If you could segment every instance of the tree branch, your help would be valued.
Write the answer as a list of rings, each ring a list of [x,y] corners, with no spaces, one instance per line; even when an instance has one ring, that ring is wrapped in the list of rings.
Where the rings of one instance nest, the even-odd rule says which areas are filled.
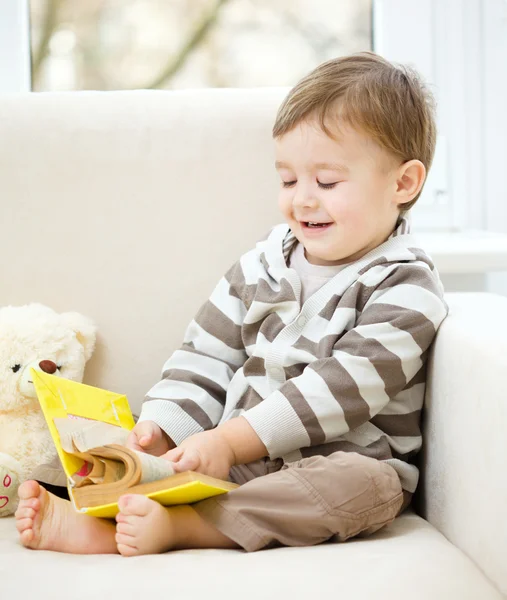
[[[58,23],[58,14],[62,0],[47,0],[47,5],[42,26],[41,37],[37,49],[33,52],[32,65],[32,84],[36,82],[41,72],[41,67],[48,54],[50,41]]]
[[[188,58],[194,50],[198,46],[215,23],[219,15],[220,11],[229,0],[217,0],[215,5],[207,15],[201,19],[177,53],[162,70],[160,74],[149,84],[143,87],[149,89],[160,88],[163,84],[179,71]]]

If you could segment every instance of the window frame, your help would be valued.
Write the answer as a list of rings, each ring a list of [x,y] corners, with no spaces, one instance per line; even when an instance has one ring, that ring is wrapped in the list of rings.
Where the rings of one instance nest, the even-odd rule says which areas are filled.
[[[372,34],[374,51],[391,60],[415,66],[429,84],[437,99],[439,137],[435,159],[420,202],[414,209],[414,221],[418,229],[437,231],[458,231],[471,228],[480,229],[507,230],[507,205],[504,191],[495,187],[505,164],[504,138],[507,134],[507,120],[503,107],[507,92],[507,80],[503,83],[498,75],[507,63],[507,42],[503,41],[507,20],[507,0],[469,0],[465,3],[459,0],[372,0]],[[31,92],[30,24],[29,0],[0,0],[0,92]]]
[[[30,38],[29,0],[0,0],[0,93],[9,93],[27,92],[31,91],[31,71]]]
[[[486,228],[487,198],[482,184],[485,175],[484,102],[483,80],[485,39],[483,28],[484,3],[479,0],[406,0],[373,0],[373,50],[389,60],[413,65],[421,74],[434,94],[437,102],[437,124],[439,136],[435,158],[424,193],[426,202],[414,206],[414,221],[419,229],[451,231]],[[489,0],[498,3],[504,0]]]

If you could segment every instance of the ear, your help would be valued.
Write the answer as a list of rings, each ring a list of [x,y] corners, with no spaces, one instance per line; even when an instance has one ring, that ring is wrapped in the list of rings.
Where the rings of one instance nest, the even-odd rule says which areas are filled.
[[[424,183],[426,176],[426,171],[425,167],[421,161],[414,159],[404,163],[399,167],[396,180],[396,191],[395,193],[397,205],[404,204],[412,200],[420,191]]]
[[[96,336],[97,328],[90,319],[76,312],[68,312],[60,315],[65,325],[74,331],[79,342],[83,345],[84,351],[85,361],[89,360],[95,348]]]

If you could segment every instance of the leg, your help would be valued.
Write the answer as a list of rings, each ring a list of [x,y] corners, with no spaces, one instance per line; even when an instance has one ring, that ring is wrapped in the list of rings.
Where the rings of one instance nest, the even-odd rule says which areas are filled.
[[[120,512],[117,516],[117,531],[116,540],[120,554],[127,556],[165,552],[169,550],[191,548],[215,548],[236,549],[242,547],[222,533],[211,523],[204,519],[190,506],[181,506],[166,508],[147,498],[137,495],[126,495],[119,500]],[[231,469],[231,479],[237,483],[242,484],[280,469],[284,463],[280,460],[276,461],[264,459],[249,464],[236,466]]]
[[[197,515],[190,506],[180,506],[168,509],[143,496],[124,496],[119,503],[123,511],[117,515],[118,526],[110,521],[77,513],[69,502],[51,494],[35,481],[28,481],[20,487],[20,504],[16,513],[17,527],[22,545],[34,549],[49,550],[79,554],[121,553],[126,556],[163,552],[171,549],[192,548],[238,548],[238,546]]]
[[[35,481],[27,481],[20,486],[19,491],[20,502],[16,514],[16,521],[21,543],[28,548],[43,550],[50,550],[78,554],[92,554],[113,553],[117,552],[115,540],[115,523],[102,519],[98,519],[75,511],[70,502],[52,495]]]
[[[333,538],[342,541],[361,534],[371,534],[393,520],[400,513],[403,503],[403,494],[398,475],[388,464],[354,453],[337,452],[327,457],[315,456],[285,465],[280,471],[252,480],[228,494],[197,503],[192,507],[200,516],[247,551],[280,545],[293,546],[314,545]]]
[[[239,548],[240,546],[227,537],[212,525],[200,517],[191,506],[177,506],[169,508],[165,508],[151,499],[138,495],[125,495],[119,501],[120,511],[116,518],[117,522],[117,528],[116,539],[118,551],[125,556],[130,556],[159,553],[177,549],[196,548]]]

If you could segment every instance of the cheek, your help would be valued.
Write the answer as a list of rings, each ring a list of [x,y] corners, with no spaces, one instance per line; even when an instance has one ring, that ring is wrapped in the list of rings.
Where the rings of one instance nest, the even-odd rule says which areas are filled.
[[[372,228],[376,227],[376,217],[361,198],[349,197],[346,202],[342,197],[339,202],[334,204],[333,209],[329,209],[330,215],[337,224],[341,234],[357,241],[363,237],[368,235]]]
[[[343,183],[331,193],[327,192],[323,197],[323,203],[330,216],[338,223],[348,224],[353,222],[357,219],[357,215],[361,212],[361,200],[358,196],[353,186],[347,183]]]
[[[290,193],[288,193],[288,190],[283,189],[279,192],[278,199],[278,204],[279,208],[283,214],[290,214],[292,209],[292,201]]]

